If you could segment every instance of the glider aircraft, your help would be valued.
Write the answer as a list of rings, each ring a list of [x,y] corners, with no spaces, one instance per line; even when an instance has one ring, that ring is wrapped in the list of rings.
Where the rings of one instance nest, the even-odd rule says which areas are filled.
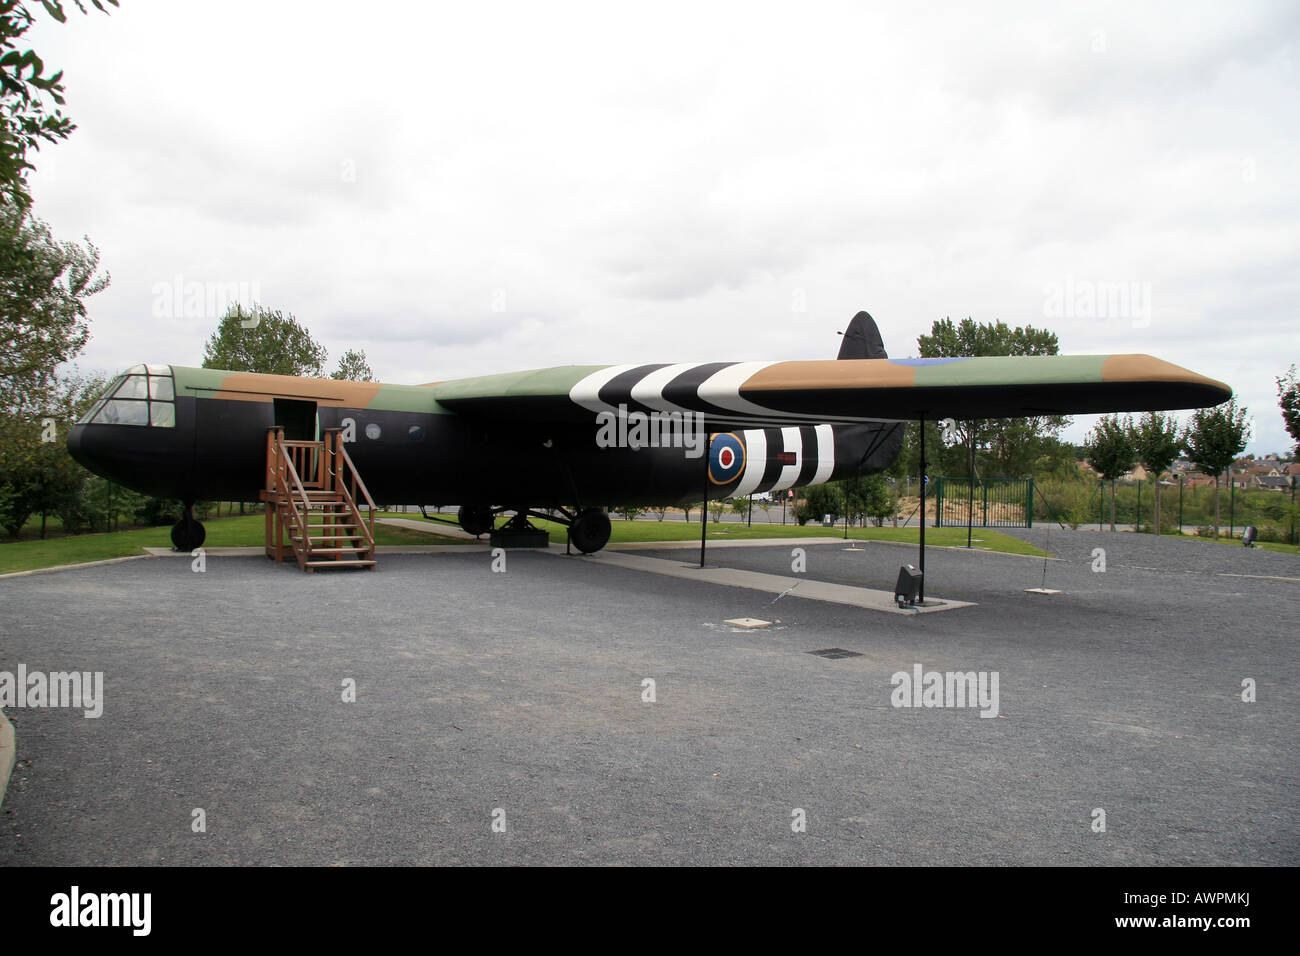
[[[187,512],[171,533],[178,550],[191,550],[204,542],[204,527],[191,516],[194,501],[257,501],[267,485],[267,432],[280,427],[285,439],[308,441],[335,427],[375,503],[459,506],[458,523],[473,535],[490,531],[502,513],[552,518],[568,525],[571,543],[586,554],[601,549],[611,536],[606,506],[683,504],[781,490],[883,471],[899,453],[905,421],[1017,417],[1179,409],[1216,405],[1232,397],[1229,386],[1151,356],[1134,354],[1055,356],[889,359],[873,317],[860,311],[848,325],[835,360],[566,366],[411,386],[272,375],[154,364],[137,365],[118,376],[67,437],[70,454],[91,471],[139,492],[182,500]]]

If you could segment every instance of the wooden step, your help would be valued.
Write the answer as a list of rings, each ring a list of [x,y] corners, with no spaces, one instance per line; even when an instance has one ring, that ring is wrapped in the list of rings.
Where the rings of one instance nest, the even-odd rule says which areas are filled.
[[[338,554],[368,552],[370,549],[370,545],[357,546],[335,547],[318,547],[313,545],[308,548],[309,554]],[[294,538],[295,543],[301,539]]]
[[[377,565],[377,561],[373,560],[360,559],[352,561],[338,561],[334,560],[318,561],[308,561],[303,563],[304,568],[311,571],[318,567],[327,568],[353,568],[372,569]]]

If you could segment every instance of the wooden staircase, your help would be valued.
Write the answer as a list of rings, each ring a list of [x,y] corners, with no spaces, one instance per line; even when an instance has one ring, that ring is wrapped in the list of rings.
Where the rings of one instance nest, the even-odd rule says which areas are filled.
[[[266,555],[278,562],[292,556],[306,573],[320,568],[358,568],[373,570],[376,566],[373,524],[375,505],[344,446],[339,428],[326,429],[323,441],[293,441],[284,439],[282,426],[268,429],[266,452],[266,486],[260,497],[266,504]]]

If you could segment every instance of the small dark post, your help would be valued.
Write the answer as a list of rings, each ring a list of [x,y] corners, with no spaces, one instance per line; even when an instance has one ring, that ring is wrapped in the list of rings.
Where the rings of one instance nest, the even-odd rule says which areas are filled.
[[[1183,480],[1184,476],[1180,473],[1179,478],[1179,535],[1182,535],[1183,519]]]
[[[752,527],[752,516],[753,496],[752,492],[748,497],[747,527]]]
[[[1141,529],[1141,496],[1142,484],[1141,480],[1137,480],[1137,506],[1135,531],[1140,533]]]

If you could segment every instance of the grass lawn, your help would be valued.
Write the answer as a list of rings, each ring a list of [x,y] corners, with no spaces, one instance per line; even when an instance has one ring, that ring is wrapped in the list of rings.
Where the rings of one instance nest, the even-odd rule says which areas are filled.
[[[145,547],[171,547],[170,525],[105,533],[51,536],[44,540],[23,540],[0,544],[0,573],[36,569],[140,554]],[[206,532],[205,547],[258,547],[264,544],[265,516],[258,514],[210,519],[204,522]],[[443,544],[465,543],[459,539],[376,524],[375,529],[376,543],[380,545]]]
[[[140,554],[144,547],[171,547],[169,525],[104,533],[50,536],[45,540],[23,540],[0,544],[0,574]],[[698,522],[640,520],[631,522],[616,518],[612,519],[612,542],[681,541],[684,547],[699,541],[700,527]],[[709,540],[809,537],[844,538],[844,528],[764,524],[747,527],[742,523],[708,522]],[[206,520],[206,547],[259,546],[264,544],[264,516],[259,514]],[[437,523],[428,522],[430,531],[424,532],[375,524],[376,544],[387,545],[467,543],[465,539],[447,537],[437,533]],[[984,529],[978,531],[973,544],[981,549],[1040,556],[1047,554],[1031,545],[995,531]],[[879,540],[917,543],[918,529],[875,528],[850,528],[849,537],[856,540]],[[966,546],[965,529],[927,529],[927,545]],[[540,520],[536,524],[547,529],[553,542],[564,545],[567,536],[563,525]],[[377,517],[387,516],[420,519],[412,514],[377,513]]]

